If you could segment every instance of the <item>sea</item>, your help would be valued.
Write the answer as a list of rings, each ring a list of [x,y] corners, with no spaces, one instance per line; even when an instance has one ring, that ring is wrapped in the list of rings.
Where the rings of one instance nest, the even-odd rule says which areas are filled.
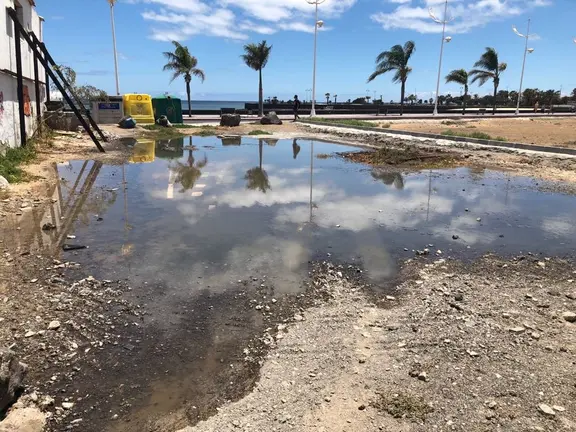
[[[244,109],[246,103],[255,103],[248,101],[224,101],[192,100],[191,104],[193,110],[218,110],[222,108],[227,108]],[[182,102],[182,110],[184,111],[188,110],[188,102],[183,99]]]

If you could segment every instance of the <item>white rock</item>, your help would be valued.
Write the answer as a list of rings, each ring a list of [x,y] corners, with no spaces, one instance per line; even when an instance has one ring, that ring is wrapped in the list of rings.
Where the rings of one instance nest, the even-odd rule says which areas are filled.
[[[72,409],[74,405],[74,403],[70,402],[63,402],[62,404],[62,408],[66,409],[67,410]]]
[[[564,320],[572,323],[576,322],[576,313],[570,312],[564,312],[562,315],[562,316]]]
[[[8,181],[2,176],[0,176],[0,189],[7,189],[10,185]]]
[[[16,408],[11,410],[6,417],[0,424],[0,432],[42,432],[46,425],[46,417],[38,408],[30,407],[25,408]]]
[[[59,321],[58,320],[54,320],[49,323],[48,328],[50,330],[54,330],[59,329],[61,325]]]
[[[24,338],[29,338],[35,336],[36,334],[36,332],[32,331],[28,331],[24,336],[26,337]]]
[[[509,328],[509,331],[513,333],[521,333],[525,331],[525,328],[523,327],[512,327],[514,328]]]
[[[555,416],[555,411],[549,406],[545,404],[541,404],[539,405],[538,406],[538,410],[545,415],[550,416]]]
[[[557,405],[555,405],[552,407],[554,411],[560,412],[564,412],[565,410],[565,408],[561,406]]]

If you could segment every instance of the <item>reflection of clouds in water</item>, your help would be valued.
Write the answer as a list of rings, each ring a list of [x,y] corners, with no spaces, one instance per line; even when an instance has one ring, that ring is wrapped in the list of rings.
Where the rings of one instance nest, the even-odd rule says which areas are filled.
[[[414,193],[404,199],[393,193],[370,196],[341,197],[336,201],[319,201],[314,194],[314,202],[318,202],[318,209],[314,209],[314,222],[318,225],[326,228],[340,225],[343,230],[360,231],[372,228],[377,224],[383,225],[390,229],[397,229],[407,227],[414,227],[426,220],[426,208],[428,201],[428,193]],[[276,218],[277,223],[301,223],[309,218],[309,206],[301,206],[294,208],[281,208]],[[453,200],[440,197],[434,197],[432,216],[440,214],[448,215],[452,212]],[[377,213],[380,208],[383,213]],[[327,195],[332,199],[334,195]]]
[[[573,218],[567,216],[563,217],[559,216],[558,217],[546,218],[542,221],[542,229],[547,232],[554,235],[559,236],[567,236],[576,233],[576,226],[573,222]]]
[[[287,204],[308,202],[310,198],[310,192],[309,185],[290,185],[284,180],[273,176],[268,178],[273,188],[265,194],[259,191],[243,190],[231,190],[218,197],[218,202],[222,204],[226,204],[233,208],[246,207],[251,207],[256,205],[269,206],[280,204]],[[329,190],[322,186],[314,189],[314,199],[323,199],[329,194]],[[284,186],[278,186],[279,183]]]
[[[447,226],[438,226],[433,228],[432,231],[435,235],[448,239],[453,235],[458,235],[461,240],[469,244],[489,244],[497,240],[498,235],[494,233],[482,232],[478,230],[479,223],[475,216],[466,215],[458,217],[452,218]]]

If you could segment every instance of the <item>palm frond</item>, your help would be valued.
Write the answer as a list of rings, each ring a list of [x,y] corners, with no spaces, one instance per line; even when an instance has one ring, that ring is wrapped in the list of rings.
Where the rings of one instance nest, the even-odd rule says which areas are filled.
[[[407,41],[404,46],[403,49],[405,61],[405,63],[408,63],[408,61],[412,55],[415,50],[415,45],[414,41]]]
[[[203,70],[194,68],[196,69],[194,69],[192,70],[192,74],[197,77],[201,79],[202,82],[206,81],[205,80],[205,74]]]
[[[188,47],[181,45],[178,41],[173,41],[172,43],[174,47],[174,52],[164,52],[163,55],[168,61],[163,67],[163,71],[172,71],[173,75],[170,82],[181,76],[185,77],[186,82],[190,82],[192,75],[199,77],[204,81],[205,77],[204,72],[198,73],[195,72],[198,61],[195,57],[191,55]]]
[[[452,70],[445,78],[447,83],[453,82],[462,85],[467,85],[468,83],[468,72],[464,69],[455,69],[457,70]]]
[[[268,46],[266,40],[264,40],[258,44],[252,43],[244,45],[244,53],[241,57],[247,66],[257,71],[265,68],[267,64],[273,47],[272,45]]]
[[[471,83],[474,84],[472,83],[478,82],[480,86],[481,86],[487,82],[488,80],[493,79],[496,77],[494,73],[489,71],[478,69],[474,69],[470,71],[470,77],[472,77]]]

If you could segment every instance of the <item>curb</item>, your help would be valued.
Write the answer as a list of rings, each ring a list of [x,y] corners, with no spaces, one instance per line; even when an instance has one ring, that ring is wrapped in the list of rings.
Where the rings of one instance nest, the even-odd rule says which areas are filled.
[[[305,120],[298,121],[303,124],[316,125],[330,127],[343,128],[369,132],[407,136],[446,140],[451,141],[486,145],[494,147],[513,149],[529,150],[539,152],[562,154],[576,156],[576,149],[540,146],[521,143],[505,142],[492,140],[443,135],[419,132],[415,132],[367,127],[353,126],[338,123],[316,122]]]

